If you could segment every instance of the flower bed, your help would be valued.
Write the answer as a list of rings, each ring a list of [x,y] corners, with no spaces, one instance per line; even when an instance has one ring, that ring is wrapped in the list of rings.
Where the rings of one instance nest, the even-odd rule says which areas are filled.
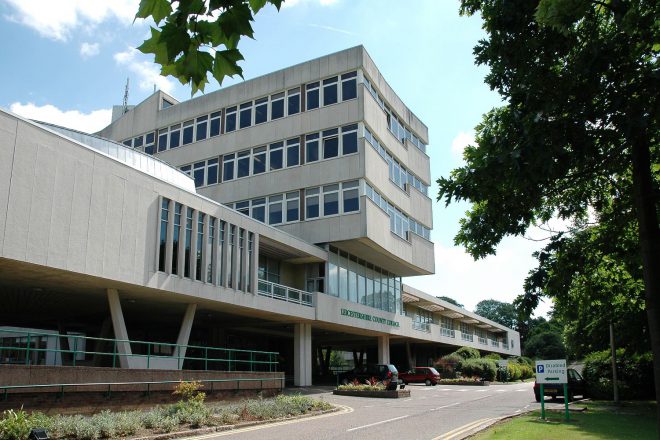
[[[387,390],[383,389],[379,390],[373,389],[365,389],[361,390],[353,389],[338,389],[333,390],[333,395],[339,395],[360,397],[383,398],[405,398],[410,397],[410,390],[406,389],[402,390]]]
[[[438,385],[456,385],[479,386],[489,386],[491,382],[487,381],[468,379],[442,379],[437,382]]]

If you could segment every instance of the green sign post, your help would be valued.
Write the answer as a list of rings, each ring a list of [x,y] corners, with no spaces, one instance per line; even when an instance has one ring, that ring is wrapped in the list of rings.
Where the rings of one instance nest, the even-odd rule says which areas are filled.
[[[563,392],[565,407],[565,417],[566,421],[570,420],[568,405],[568,388],[567,383],[566,360],[541,360],[536,362],[536,380],[540,385],[541,416],[545,421],[545,395],[544,393],[545,389],[544,384],[563,384]]]

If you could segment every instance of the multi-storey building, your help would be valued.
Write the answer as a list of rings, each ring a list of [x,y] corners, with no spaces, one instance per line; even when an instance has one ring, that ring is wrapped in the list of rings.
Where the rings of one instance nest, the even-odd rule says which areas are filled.
[[[144,338],[161,338],[173,331],[148,330],[185,305],[186,311],[178,342],[280,351],[283,368],[293,374],[298,385],[309,385],[316,355],[325,348],[366,352],[368,360],[409,364],[427,361],[446,345],[467,345],[504,354],[519,354],[518,333],[403,285],[400,277],[429,274],[434,271],[433,244],[430,240],[432,221],[427,128],[404,104],[386,82],[363,47],[359,46],[247,81],[181,103],[160,91],[125,112],[117,110],[110,125],[94,136],[29,123],[5,114],[8,125],[28,126],[30,134],[44,137],[49,144],[65,143],[70,150],[100,148],[113,159],[97,153],[92,164],[115,169],[117,159],[129,167],[120,173],[111,172],[102,185],[97,177],[83,181],[106,205],[83,204],[88,219],[104,209],[110,217],[100,226],[90,224],[85,245],[93,239],[92,230],[98,229],[106,246],[119,251],[110,262],[93,252],[89,257],[98,263],[59,267],[76,273],[72,278],[103,277],[114,282],[78,281],[102,289],[100,300],[109,302],[115,336],[132,332]],[[164,311],[122,326],[124,309],[140,314],[149,309]],[[1,267],[9,268],[26,255],[3,251]],[[63,220],[68,234],[73,233],[75,217]],[[34,323],[15,318],[11,325],[36,327]],[[140,230],[125,243],[123,233],[136,227]],[[100,332],[90,323],[84,333]],[[105,275],[106,264],[118,270]],[[59,218],[51,217],[50,233]],[[73,251],[66,258],[79,258]],[[29,172],[21,167],[12,172]]]

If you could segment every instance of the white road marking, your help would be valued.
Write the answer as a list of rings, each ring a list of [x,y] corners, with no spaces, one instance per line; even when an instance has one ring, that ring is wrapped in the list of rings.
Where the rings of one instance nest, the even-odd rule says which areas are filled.
[[[518,389],[514,391],[518,392],[525,392],[529,390],[526,389]]]
[[[446,408],[455,406],[460,405],[460,402],[455,402],[457,403],[454,403],[442,406],[435,408],[434,408],[430,411],[434,411],[444,409]]]
[[[374,426],[394,421],[403,419],[409,417],[409,415],[405,415],[403,416],[402,416],[377,422],[357,427],[348,429],[347,430],[346,432],[349,432]]]
[[[502,389],[498,389],[494,391],[498,392],[505,392],[508,390]]]

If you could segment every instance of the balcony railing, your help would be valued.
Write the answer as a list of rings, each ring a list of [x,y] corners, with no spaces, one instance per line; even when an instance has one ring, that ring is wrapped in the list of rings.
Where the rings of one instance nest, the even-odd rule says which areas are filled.
[[[498,347],[499,347],[499,342],[496,340],[491,340],[490,343],[491,341],[491,346]]]
[[[446,337],[455,338],[455,331],[452,329],[442,327],[441,330],[441,335]]]
[[[461,339],[467,341],[473,342],[473,335],[468,333],[463,333],[462,331],[461,335]]]
[[[479,336],[478,341],[479,343],[485,345],[489,344],[488,343],[486,338],[480,337]]]
[[[508,344],[503,342],[502,345],[503,348],[507,350],[509,349],[509,345]]]
[[[260,295],[283,301],[294,303],[311,307],[313,306],[313,295],[308,292],[263,280],[258,280],[258,292]]]
[[[278,367],[278,352],[265,352],[205,346],[175,344],[123,339],[112,339],[66,334],[0,328],[0,364],[87,366],[102,366],[120,368],[123,360],[140,368],[153,369],[177,369],[235,371],[255,371],[276,372]],[[128,345],[132,354],[122,354],[121,347]],[[61,343],[67,341],[68,345]]]
[[[415,330],[421,331],[425,332],[430,333],[430,324],[425,322],[412,321],[412,328]]]

